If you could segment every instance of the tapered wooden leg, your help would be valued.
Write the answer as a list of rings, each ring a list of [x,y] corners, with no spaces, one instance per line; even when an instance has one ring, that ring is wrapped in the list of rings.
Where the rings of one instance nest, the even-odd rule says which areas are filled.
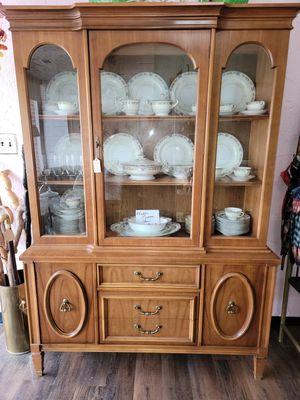
[[[32,359],[36,374],[40,377],[43,376],[44,362],[44,352],[39,351],[41,352],[32,353]]]
[[[254,378],[258,380],[263,378],[263,375],[267,360],[267,358],[259,358],[258,356],[254,356]]]

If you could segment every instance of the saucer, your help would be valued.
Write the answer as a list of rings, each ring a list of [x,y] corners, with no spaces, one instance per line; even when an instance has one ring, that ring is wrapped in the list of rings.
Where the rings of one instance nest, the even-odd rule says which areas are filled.
[[[264,110],[244,110],[240,112],[242,115],[253,116],[257,115],[261,115],[265,114],[268,110],[266,109],[262,109]]]
[[[245,177],[238,177],[233,174],[232,173],[229,177],[234,181],[239,182],[245,182],[250,180],[256,177],[255,175],[249,175]]]

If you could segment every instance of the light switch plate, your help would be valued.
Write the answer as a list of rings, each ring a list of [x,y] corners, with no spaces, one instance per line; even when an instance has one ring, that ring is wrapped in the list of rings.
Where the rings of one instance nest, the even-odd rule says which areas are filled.
[[[17,142],[16,135],[14,134],[0,134],[0,154],[16,154],[18,153],[17,146]]]

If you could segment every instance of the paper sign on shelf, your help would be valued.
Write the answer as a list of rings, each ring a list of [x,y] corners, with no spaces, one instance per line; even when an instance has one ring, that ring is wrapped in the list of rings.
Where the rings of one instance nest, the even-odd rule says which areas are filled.
[[[136,222],[143,223],[148,225],[153,224],[159,224],[160,215],[159,214],[159,210],[136,210]]]

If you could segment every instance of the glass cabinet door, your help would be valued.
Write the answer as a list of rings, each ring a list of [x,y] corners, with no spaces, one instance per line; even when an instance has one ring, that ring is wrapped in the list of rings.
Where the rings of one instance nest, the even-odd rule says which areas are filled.
[[[100,71],[100,98],[102,121],[104,180],[104,204],[106,237],[150,237],[157,238],[168,237],[190,237],[193,189],[195,126],[195,118],[197,103],[198,74],[190,57],[181,49],[172,45],[153,43],[123,45],[108,55]]]
[[[215,173],[213,208],[213,236],[217,238],[232,237],[236,238],[241,237],[258,238],[261,224],[262,205],[266,159],[268,149],[269,131],[269,116],[272,106],[272,98],[274,78],[274,71],[271,67],[269,55],[262,46],[254,44],[244,44],[233,51],[222,74],[221,93],[220,98]]]
[[[27,74],[28,90],[29,96],[33,142],[35,158],[36,176],[38,185],[40,224],[41,235],[63,235],[70,236],[86,234],[84,189],[83,182],[81,132],[80,124],[77,73],[68,54],[60,47],[51,44],[41,46],[32,54]]]

